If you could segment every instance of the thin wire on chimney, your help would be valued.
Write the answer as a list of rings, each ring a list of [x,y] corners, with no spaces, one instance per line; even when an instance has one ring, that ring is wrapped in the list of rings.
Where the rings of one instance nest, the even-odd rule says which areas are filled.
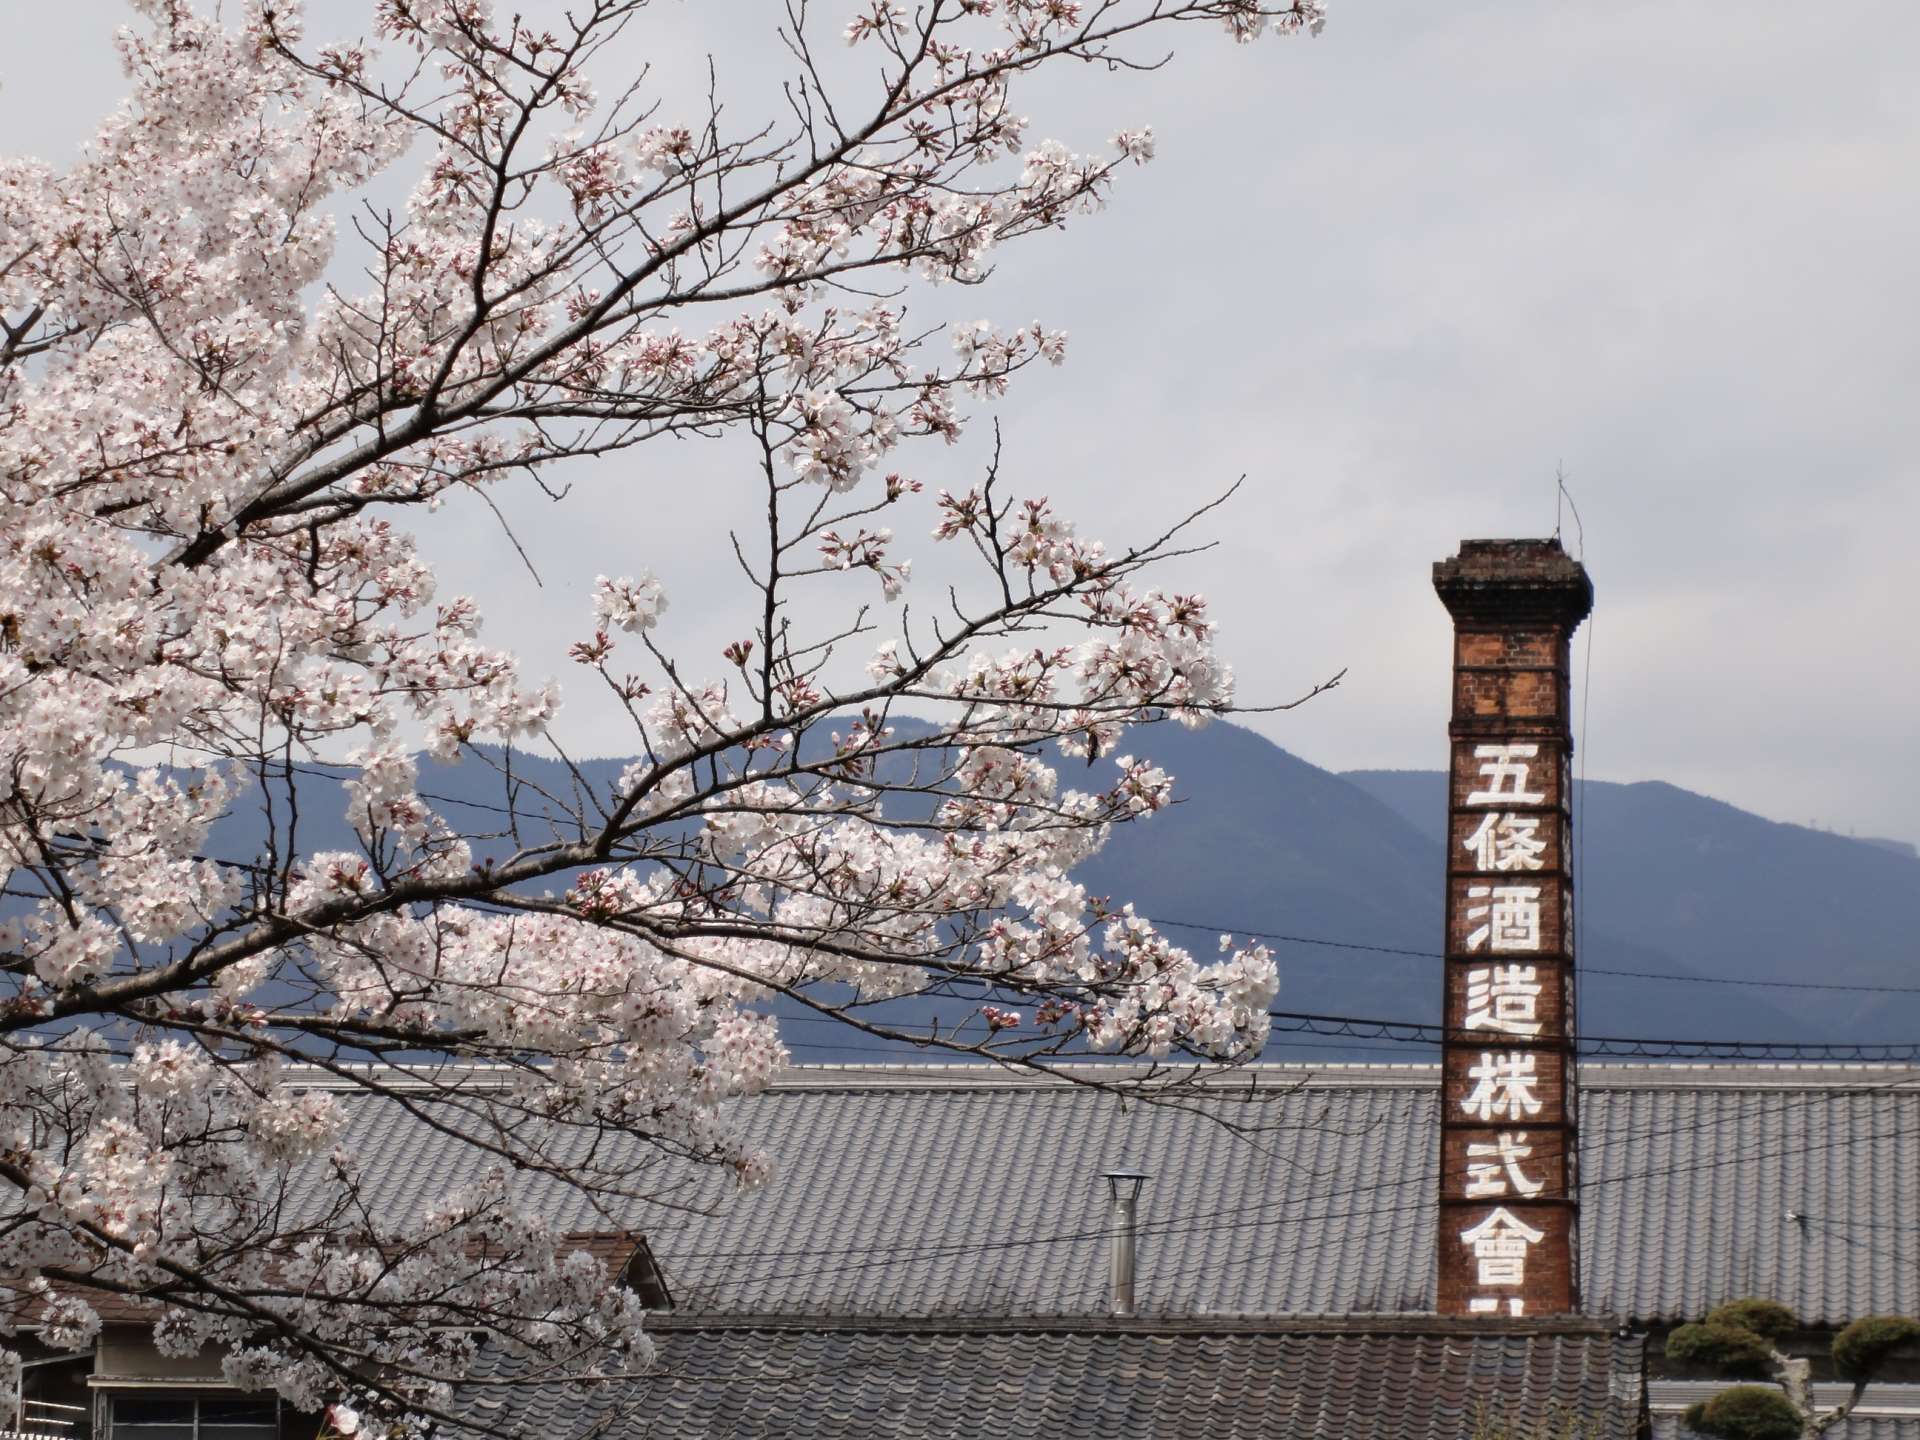
[[[1585,917],[1588,907],[1584,902],[1586,846],[1584,828],[1587,805],[1587,765],[1590,743],[1591,666],[1595,617],[1590,610],[1585,629],[1580,728],[1575,748],[1579,761],[1577,790],[1576,845],[1574,860],[1576,904],[1574,915],[1575,947],[1576,1014],[1584,1013],[1586,970],[1579,964],[1588,931]],[[1562,500],[1571,512],[1576,526],[1577,560],[1584,564],[1584,526],[1573,496],[1567,486],[1564,468],[1556,464],[1556,522],[1554,537],[1557,541],[1561,534],[1560,508]]]

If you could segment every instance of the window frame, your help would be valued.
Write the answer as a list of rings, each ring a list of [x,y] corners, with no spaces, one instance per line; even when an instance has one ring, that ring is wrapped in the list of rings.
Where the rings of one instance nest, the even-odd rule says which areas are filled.
[[[105,1440],[129,1440],[144,1431],[159,1430],[161,1426],[129,1423],[123,1436],[119,1406],[129,1400],[171,1399],[191,1403],[192,1413],[187,1440],[220,1440],[223,1432],[231,1437],[244,1429],[260,1433],[266,1428],[214,1424],[210,1426],[203,1420],[203,1405],[209,1401],[235,1400],[272,1407],[272,1431],[277,1440],[285,1429],[286,1407],[282,1397],[214,1387],[147,1386],[114,1386],[107,1394]],[[165,1428],[178,1431],[179,1425],[175,1424]]]

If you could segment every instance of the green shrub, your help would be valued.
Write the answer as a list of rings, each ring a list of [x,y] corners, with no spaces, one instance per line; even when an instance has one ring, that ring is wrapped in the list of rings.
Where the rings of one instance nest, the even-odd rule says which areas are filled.
[[[1920,1341],[1920,1321],[1900,1316],[1868,1316],[1852,1322],[1837,1335],[1832,1344],[1832,1354],[1838,1370],[1849,1379],[1869,1378],[1884,1361],[1889,1353],[1900,1345]]]
[[[1705,1323],[1743,1329],[1769,1339],[1778,1339],[1798,1328],[1798,1320],[1790,1309],[1777,1301],[1761,1298],[1743,1298],[1728,1302],[1711,1311],[1705,1318]]]
[[[1791,1403],[1777,1390],[1764,1386],[1745,1385],[1732,1387],[1706,1401],[1690,1406],[1684,1416],[1686,1426],[1700,1435],[1716,1437],[1720,1440],[1799,1440],[1803,1432],[1802,1418]]]
[[[1766,1377],[1770,1372],[1771,1345],[1754,1331],[1710,1322],[1682,1325],[1674,1330],[1667,1340],[1665,1353],[1669,1360],[1689,1369],[1703,1369],[1730,1376]]]

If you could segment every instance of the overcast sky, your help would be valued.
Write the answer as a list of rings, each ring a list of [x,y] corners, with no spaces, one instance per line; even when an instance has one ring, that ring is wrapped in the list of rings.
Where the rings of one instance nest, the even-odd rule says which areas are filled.
[[[960,303],[1009,324],[1039,318],[1073,332],[1067,368],[1029,377],[999,409],[1015,488],[1052,495],[1096,533],[1131,539],[1244,473],[1248,485],[1211,532],[1223,544],[1170,578],[1210,594],[1247,701],[1283,700],[1345,666],[1346,684],[1301,711],[1252,723],[1290,750],[1326,767],[1440,767],[1444,762],[1449,632],[1428,569],[1467,536],[1543,535],[1554,529],[1556,465],[1578,501],[1596,594],[1584,754],[1594,779],[1664,779],[1778,819],[1920,840],[1920,652],[1914,538],[1920,531],[1920,262],[1920,7],[1907,0],[1838,0],[1817,10],[1787,1],[1337,0],[1322,38],[1236,49],[1211,33],[1184,32],[1174,64],[1153,76],[1076,84],[1023,105],[1040,135],[1093,149],[1122,124],[1153,123],[1161,159],[1122,184],[1109,211],[1072,232],[1012,248],[994,282]],[[709,500],[740,476],[725,450],[676,444],[587,473],[563,507],[509,505],[543,583],[535,588],[484,511],[451,514],[433,546],[448,587],[488,599],[490,634],[561,676],[593,574],[657,570],[675,601],[666,640],[708,657],[743,628]],[[0,149],[66,160],[119,95],[111,0],[6,7],[0,58]],[[707,52],[751,109],[772,72],[735,38],[769,0],[662,1],[645,49],[664,77],[703,75]],[[984,460],[985,428],[917,474],[948,484]],[[624,737],[585,708],[586,750],[621,750]]]

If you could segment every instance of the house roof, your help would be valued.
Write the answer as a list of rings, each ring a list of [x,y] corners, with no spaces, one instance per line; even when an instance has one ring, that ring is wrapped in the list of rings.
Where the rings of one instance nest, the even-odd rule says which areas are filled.
[[[713,1221],[669,1218],[650,1235],[685,1307],[734,1312],[1091,1314],[1106,1308],[1107,1195],[1099,1173],[1120,1164],[1152,1173],[1141,1199],[1139,1305],[1145,1314],[1326,1314],[1433,1310],[1437,1081],[1425,1067],[1409,1071],[1323,1071],[1261,1112],[1268,1131],[1247,1139],[1191,1112],[1132,1106],[1064,1086],[938,1089],[916,1076],[849,1075],[844,1089],[780,1089],[751,1103],[749,1126],[783,1166],[782,1181],[727,1206]],[[1586,1309],[1646,1321],[1689,1319],[1728,1297],[1765,1292],[1793,1306],[1809,1324],[1836,1324],[1866,1313],[1920,1311],[1920,1265],[1891,1263],[1884,1253],[1920,1225],[1920,1084],[1920,1072],[1621,1070],[1587,1067],[1582,1086],[1582,1278]],[[1269,1073],[1259,1077],[1284,1092],[1297,1076]]]
[[[988,1433],[1009,1440],[1133,1440],[1177,1434],[1205,1434],[1231,1440],[1389,1435],[1405,1440],[1460,1440],[1481,1406],[1529,1423],[1569,1411],[1595,1421],[1594,1440],[1628,1440],[1639,1433],[1643,1342],[1596,1325],[1501,1331],[1426,1319],[1371,1326],[1335,1321],[1245,1329],[1158,1325],[1025,1328],[1019,1325],[814,1323],[804,1328],[672,1324],[659,1334],[657,1364],[645,1378],[611,1384],[582,1406],[577,1390],[510,1390],[477,1402],[476,1418],[510,1421],[529,1433],[643,1433],[653,1440],[739,1440],[777,1436],[800,1440],[956,1440]]]
[[[1059,1080],[1019,1080],[975,1067],[802,1067],[740,1105],[746,1131],[777,1163],[774,1183],[737,1196],[722,1175],[654,1154],[633,1157],[631,1188],[652,1196],[609,1218],[645,1233],[683,1311],[718,1316],[1098,1316],[1107,1310],[1108,1201],[1101,1171],[1128,1167],[1150,1173],[1140,1202],[1139,1312],[1163,1317],[1415,1313],[1433,1310],[1437,1078],[1431,1066],[1259,1067],[1234,1073],[1230,1086],[1270,1099],[1255,1109],[1230,1103],[1226,1086],[1187,1110],[1132,1104]],[[1785,1301],[1809,1324],[1839,1324],[1864,1313],[1920,1313],[1920,1266],[1911,1262],[1920,1213],[1920,1068],[1877,1066],[1586,1066],[1581,1069],[1583,1291],[1586,1311],[1649,1322],[1694,1318],[1724,1299],[1759,1292]],[[439,1198],[482,1163],[475,1155],[418,1125],[395,1125],[385,1102],[353,1102],[349,1137],[384,1204]],[[575,1231],[609,1227],[556,1181],[521,1182],[555,1225]],[[1219,1121],[1259,1124],[1240,1135]]]

